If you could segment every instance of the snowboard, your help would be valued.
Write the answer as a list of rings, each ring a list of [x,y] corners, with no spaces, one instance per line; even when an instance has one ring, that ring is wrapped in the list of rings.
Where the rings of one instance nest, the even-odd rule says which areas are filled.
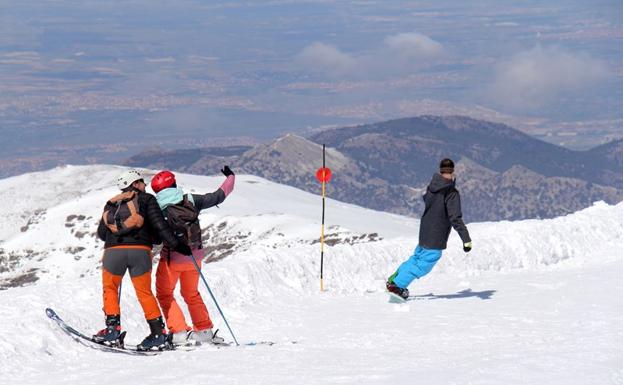
[[[410,298],[404,299],[404,298],[396,294],[391,292],[387,292],[389,296],[389,303],[402,304],[407,302],[408,301],[412,299]]]

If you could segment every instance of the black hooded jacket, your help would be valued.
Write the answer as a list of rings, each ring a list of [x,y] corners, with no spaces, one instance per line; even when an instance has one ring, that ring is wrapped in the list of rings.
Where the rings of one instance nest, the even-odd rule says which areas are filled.
[[[460,196],[453,180],[448,180],[437,173],[434,174],[425,194],[423,198],[425,203],[425,210],[421,219],[419,237],[419,245],[424,248],[441,250],[446,249],[451,227],[455,229],[464,243],[471,242],[471,238],[462,218]]]
[[[119,236],[112,233],[101,218],[98,228],[98,237],[105,242],[105,248],[118,246],[141,245],[151,247],[155,244],[159,244],[163,240],[173,248],[177,247],[178,241],[168,226],[164,218],[156,199],[153,195],[143,192],[138,191],[138,211],[144,219],[144,223],[141,228],[131,233]],[[111,202],[107,202],[107,207]]]

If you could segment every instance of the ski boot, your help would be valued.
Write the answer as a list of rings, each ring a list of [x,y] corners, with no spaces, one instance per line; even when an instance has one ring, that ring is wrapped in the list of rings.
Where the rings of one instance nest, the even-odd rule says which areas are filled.
[[[120,315],[107,315],[106,320],[106,328],[100,330],[97,334],[93,335],[92,339],[94,342],[108,346],[117,347],[123,348],[123,342],[126,332],[121,332],[120,319]]]
[[[168,340],[171,345],[175,347],[176,346],[183,346],[190,345],[191,341],[189,340],[189,336],[191,332],[187,331],[181,331],[179,332],[171,333],[167,336],[169,336]]]
[[[196,342],[201,344],[204,343],[210,343],[216,345],[222,345],[226,344],[223,338],[217,335],[218,329],[214,333],[211,328],[197,331],[193,331],[189,332],[188,339]]]
[[[137,350],[141,351],[154,350],[160,350],[170,349],[171,345],[169,341],[168,335],[166,334],[165,327],[162,317],[160,317],[147,321],[149,325],[151,333],[137,346]]]

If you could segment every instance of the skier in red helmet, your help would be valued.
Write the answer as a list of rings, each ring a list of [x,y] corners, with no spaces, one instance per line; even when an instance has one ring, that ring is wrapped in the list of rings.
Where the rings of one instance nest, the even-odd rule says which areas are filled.
[[[193,255],[200,268],[205,253],[202,248],[201,233],[198,217],[200,211],[222,203],[233,190],[236,176],[227,165],[220,170],[227,178],[216,191],[202,195],[196,194],[186,194],[177,185],[175,176],[171,171],[165,170],[158,173],[151,179],[151,185],[161,209],[169,225],[177,237],[178,241],[188,245],[192,251],[192,256],[179,253],[164,242],[156,275],[156,296],[165,316],[169,331],[172,335],[171,342],[175,345],[182,345],[193,342],[224,343],[223,339],[215,335],[212,330],[213,325],[206,306],[198,290],[199,272],[192,261]],[[173,295],[178,280],[181,286],[180,291],[187,305],[193,324],[192,328],[187,324],[183,313]]]

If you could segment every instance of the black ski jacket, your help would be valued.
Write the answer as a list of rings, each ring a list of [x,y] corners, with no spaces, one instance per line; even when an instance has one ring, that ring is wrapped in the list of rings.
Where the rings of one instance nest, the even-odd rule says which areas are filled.
[[[446,249],[451,227],[455,229],[464,243],[471,242],[471,238],[462,218],[461,206],[459,193],[455,186],[455,181],[446,179],[439,174],[434,174],[425,194],[423,197],[425,204],[425,209],[421,219],[419,237],[419,245],[424,248],[441,250]]]
[[[198,212],[203,210],[220,204],[224,201],[226,197],[224,191],[220,188],[214,192],[201,195],[199,194],[192,194],[194,205]]]
[[[138,203],[139,207],[138,212],[144,217],[144,225],[139,229],[131,233],[119,236],[112,233],[101,218],[98,228],[98,237],[105,242],[105,248],[116,246],[129,245],[142,245],[151,247],[155,244],[160,244],[163,240],[173,248],[177,247],[178,241],[164,219],[163,215],[155,198],[153,195],[138,191]],[[104,209],[105,211],[107,206],[112,204],[108,201]]]

